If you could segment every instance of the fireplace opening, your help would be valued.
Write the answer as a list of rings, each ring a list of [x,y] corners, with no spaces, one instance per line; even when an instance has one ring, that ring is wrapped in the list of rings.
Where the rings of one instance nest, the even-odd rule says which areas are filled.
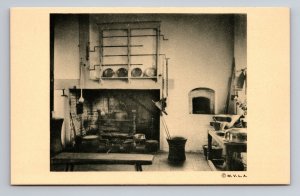
[[[189,94],[189,108],[190,114],[214,114],[215,112],[215,94],[214,90],[207,88],[196,88],[192,90],[191,90]]]
[[[204,97],[195,97],[197,98],[193,98],[192,102],[193,106],[193,114],[209,114],[210,112],[210,100],[208,98]]]
[[[128,146],[129,140],[133,138],[134,135],[140,134],[144,135],[146,140],[156,140],[159,146],[160,130],[160,113],[154,105],[152,100],[160,100],[160,90],[134,90],[112,89],[83,89],[83,93],[84,101],[82,110],[82,114],[78,113],[78,100],[80,96],[80,89],[70,89],[70,112],[74,124],[76,135],[97,135],[116,152],[121,152],[122,150],[123,144]],[[119,149],[115,148],[119,145]]]

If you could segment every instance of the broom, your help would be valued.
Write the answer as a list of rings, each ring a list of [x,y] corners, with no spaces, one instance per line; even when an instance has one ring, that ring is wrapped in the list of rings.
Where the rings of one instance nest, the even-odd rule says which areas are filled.
[[[165,110],[166,102],[166,98],[164,98],[156,102],[152,100],[152,101],[156,107],[160,110],[162,118],[162,123],[164,127],[165,133],[166,131],[167,139],[171,139],[171,137],[166,123],[164,118],[163,114],[168,115],[166,111]]]

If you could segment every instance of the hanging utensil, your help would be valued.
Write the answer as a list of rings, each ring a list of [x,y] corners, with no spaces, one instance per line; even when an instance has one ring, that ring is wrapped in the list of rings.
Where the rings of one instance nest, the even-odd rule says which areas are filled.
[[[84,99],[82,95],[82,89],[81,87],[80,96],[80,97],[78,101],[80,102],[78,103],[83,103],[84,101]]]
[[[80,97],[78,101],[80,102],[78,103],[83,103],[84,101],[84,99],[82,95],[83,94],[82,91],[82,85],[83,87],[82,82],[82,60],[80,63]]]

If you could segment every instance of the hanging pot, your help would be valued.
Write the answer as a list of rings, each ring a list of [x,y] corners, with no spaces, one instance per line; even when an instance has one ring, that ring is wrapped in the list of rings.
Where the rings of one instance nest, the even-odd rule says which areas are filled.
[[[87,136],[83,136],[82,139],[80,147],[80,151],[83,152],[98,152],[98,149],[100,145],[99,136],[95,135],[85,135]]]

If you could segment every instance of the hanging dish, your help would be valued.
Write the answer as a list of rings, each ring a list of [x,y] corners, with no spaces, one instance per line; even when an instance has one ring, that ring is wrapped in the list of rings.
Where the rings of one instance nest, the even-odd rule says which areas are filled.
[[[134,68],[131,72],[131,76],[134,77],[141,77],[142,75],[142,70],[139,68]]]
[[[145,70],[144,75],[144,76],[148,77],[152,77],[156,76],[156,69],[154,68],[149,68]]]
[[[113,69],[109,68],[108,68],[104,70],[103,73],[103,77],[111,77],[115,74],[114,73]]]
[[[123,68],[119,68],[121,69],[118,69],[116,73],[118,77],[127,77],[128,76],[128,72],[127,69]]]

